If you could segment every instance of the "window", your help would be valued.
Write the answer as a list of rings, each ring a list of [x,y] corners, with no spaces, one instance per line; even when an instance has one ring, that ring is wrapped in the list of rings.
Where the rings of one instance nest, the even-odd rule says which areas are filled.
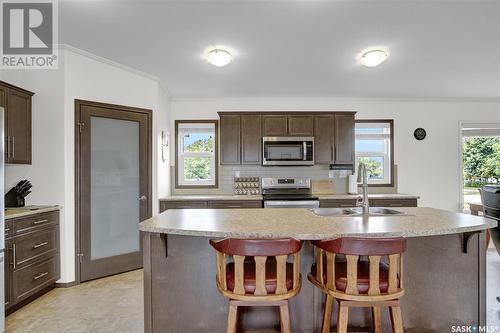
[[[186,121],[178,120],[175,122],[176,140],[176,188],[202,187],[211,188],[216,188],[218,183],[217,167],[218,163],[217,158],[217,135],[218,127],[217,120],[212,120]]]
[[[356,169],[360,162],[364,162],[367,168],[368,174],[368,184],[374,186],[393,186],[393,120],[356,120],[355,131]]]

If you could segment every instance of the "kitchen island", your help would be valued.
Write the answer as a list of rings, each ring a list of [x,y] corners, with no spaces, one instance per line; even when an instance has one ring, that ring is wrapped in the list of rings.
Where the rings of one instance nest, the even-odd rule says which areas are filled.
[[[213,250],[208,243],[208,239],[224,237],[255,238],[269,238],[292,237],[303,240],[328,239],[342,237],[387,237],[400,236],[408,238],[404,264],[406,294],[401,298],[405,332],[449,332],[452,325],[484,325],[486,309],[485,230],[496,226],[496,222],[482,217],[459,214],[431,208],[398,208],[404,215],[380,216],[317,216],[307,209],[293,208],[289,209],[213,209],[169,210],[141,223],[140,228],[143,233],[145,320],[145,332],[225,332],[228,302],[217,290],[215,283],[215,260]],[[317,332],[321,326],[323,295],[307,281],[306,277],[314,258],[310,243],[305,241],[302,252],[302,288],[298,296],[289,301],[293,332]],[[279,327],[279,317],[273,308],[249,308],[242,311],[240,321],[242,330]],[[355,309],[350,312],[349,322],[352,327],[369,328],[371,320],[369,309]],[[390,326],[388,314],[383,312],[384,329],[388,330]]]

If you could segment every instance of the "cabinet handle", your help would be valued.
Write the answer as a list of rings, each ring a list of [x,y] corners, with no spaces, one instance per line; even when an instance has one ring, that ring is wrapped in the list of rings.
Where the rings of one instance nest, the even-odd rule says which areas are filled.
[[[184,206],[180,205],[182,206],[178,206],[178,208],[184,209],[188,208],[192,208],[192,206],[186,205],[188,206]]]
[[[34,244],[32,248],[35,249],[45,246],[49,244],[48,242],[44,242],[40,243],[35,245]]]
[[[16,244],[13,244],[12,249],[13,264],[13,268],[16,269]]]
[[[33,280],[37,280],[49,274],[48,270],[47,272],[44,272],[37,275],[33,277]]]
[[[229,205],[226,207],[231,208],[242,208],[242,206],[238,205]]]
[[[45,220],[34,221],[33,224],[35,225],[42,224],[48,221],[47,219],[43,219]]]
[[[401,203],[392,203],[388,205],[391,207],[401,207],[404,205]]]
[[[12,136],[12,141],[11,139],[12,145],[12,157],[14,160],[15,156],[15,138],[16,137]]]

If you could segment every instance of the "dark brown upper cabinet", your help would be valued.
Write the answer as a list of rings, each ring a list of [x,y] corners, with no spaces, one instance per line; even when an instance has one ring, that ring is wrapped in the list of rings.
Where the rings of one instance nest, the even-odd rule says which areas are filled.
[[[241,115],[241,164],[261,164],[262,131],[261,120],[262,117],[259,115]]]
[[[262,126],[263,136],[267,137],[278,136],[287,136],[287,115],[262,115]]]
[[[293,136],[298,136],[307,137],[314,136],[314,115],[288,115],[288,135]]]
[[[228,164],[241,164],[240,153],[240,133],[241,115],[220,115],[220,160],[221,165]]]
[[[33,93],[18,87],[14,86],[0,80],[0,106],[4,107],[5,113],[5,163],[16,164],[31,164],[32,147],[31,140],[32,126],[31,122],[32,104],[32,99]]]
[[[285,113],[273,114],[269,112],[220,112],[220,132],[221,164],[235,165],[244,164],[260,165],[262,156],[262,137],[269,136],[315,136],[315,164],[333,164],[354,165],[354,127],[355,123],[354,112],[319,112],[306,114],[302,113]]]
[[[353,114],[335,114],[334,117],[334,164],[355,164],[355,153],[354,149],[355,141],[355,120]]]
[[[334,143],[333,140],[333,130],[334,126],[333,123],[334,119],[333,115],[316,115],[314,118],[314,123],[315,143],[314,147],[315,157],[315,164],[331,164],[333,160]]]

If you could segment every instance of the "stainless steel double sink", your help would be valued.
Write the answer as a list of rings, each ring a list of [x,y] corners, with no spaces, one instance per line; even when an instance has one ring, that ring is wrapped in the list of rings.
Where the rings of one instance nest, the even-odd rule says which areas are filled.
[[[316,208],[311,210],[315,215],[320,216],[363,216],[362,207],[356,207],[354,208]],[[368,216],[382,216],[403,215],[407,215],[403,212],[386,208],[374,207],[370,207],[369,210]]]

